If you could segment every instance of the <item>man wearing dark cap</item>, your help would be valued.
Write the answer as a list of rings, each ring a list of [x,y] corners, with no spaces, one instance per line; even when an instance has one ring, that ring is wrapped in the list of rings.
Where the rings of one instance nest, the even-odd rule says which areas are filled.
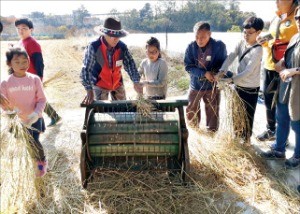
[[[83,102],[85,104],[89,104],[96,100],[108,100],[108,95],[110,95],[112,100],[125,100],[126,96],[121,71],[122,65],[134,84],[134,89],[138,94],[142,94],[142,88],[139,83],[140,77],[134,61],[127,47],[120,39],[128,34],[121,26],[121,22],[115,18],[109,17],[105,21],[103,26],[99,26],[94,29],[102,35],[97,40],[92,42],[87,46],[84,57],[82,70],[80,75],[83,85],[87,92],[87,94]]]

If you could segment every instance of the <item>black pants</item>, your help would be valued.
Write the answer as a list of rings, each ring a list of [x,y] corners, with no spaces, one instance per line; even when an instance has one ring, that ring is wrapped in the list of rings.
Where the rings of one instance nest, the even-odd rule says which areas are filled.
[[[44,120],[43,118],[39,118],[37,122],[33,124],[32,124],[31,128],[27,128],[27,130],[31,137],[30,137],[29,141],[31,148],[29,151],[31,157],[39,161],[45,161],[45,155],[43,147],[39,140],[40,133],[45,131],[45,125]]]
[[[59,116],[58,115],[52,106],[47,102],[44,111],[48,116],[49,117],[52,119],[53,119],[57,120]]]
[[[271,90],[271,91],[268,92],[267,89],[270,84],[272,80],[279,77],[279,74],[275,71],[264,69],[265,76],[264,77],[264,83],[263,87],[264,101],[266,109],[267,125],[267,129],[270,129],[271,131],[275,131],[276,127],[276,103],[272,108],[272,103],[274,95],[274,92],[278,86],[278,84],[274,84]]]
[[[259,87],[255,88],[248,88],[237,86],[235,88],[244,105],[246,109],[248,123],[249,123],[246,130],[243,131],[242,136],[245,140],[249,140],[252,134],[253,124],[254,120],[254,116],[257,104],[258,95],[259,89]]]

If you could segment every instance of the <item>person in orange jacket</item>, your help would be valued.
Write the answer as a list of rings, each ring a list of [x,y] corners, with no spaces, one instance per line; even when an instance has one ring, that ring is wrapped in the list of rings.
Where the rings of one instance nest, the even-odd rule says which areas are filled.
[[[121,22],[115,18],[109,17],[105,21],[103,26],[98,26],[94,30],[102,34],[99,38],[89,44],[86,49],[83,61],[83,65],[80,77],[87,94],[82,103],[85,104],[90,104],[95,100],[108,100],[108,96],[110,95],[112,100],[125,100],[126,96],[121,71],[123,65],[125,70],[129,75],[134,85],[134,88],[138,94],[142,94],[143,87],[140,83],[140,75],[133,59],[126,45],[120,39],[129,33],[123,29],[122,30]]]

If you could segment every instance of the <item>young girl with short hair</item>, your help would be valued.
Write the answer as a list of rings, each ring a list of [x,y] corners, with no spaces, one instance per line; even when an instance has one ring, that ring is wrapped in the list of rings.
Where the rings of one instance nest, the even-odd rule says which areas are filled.
[[[45,156],[43,147],[39,140],[39,136],[41,132],[44,132],[45,126],[42,114],[46,104],[46,100],[41,81],[38,76],[27,72],[29,65],[29,57],[25,50],[17,47],[9,49],[6,53],[6,62],[9,67],[9,75],[6,80],[2,81],[0,86],[2,94],[8,99],[11,108],[18,109],[17,114],[21,121],[27,129],[30,136],[30,143],[32,147],[37,149],[37,151],[34,155],[34,157],[37,161],[37,176],[41,177],[45,175],[47,166],[47,162]],[[8,110],[5,106],[1,106],[4,110]]]

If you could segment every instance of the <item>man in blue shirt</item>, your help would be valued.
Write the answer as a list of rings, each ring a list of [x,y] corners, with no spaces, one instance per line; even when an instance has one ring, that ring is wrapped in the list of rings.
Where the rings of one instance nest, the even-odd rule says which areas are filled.
[[[194,25],[195,41],[189,44],[186,50],[184,60],[185,70],[190,74],[190,86],[188,98],[189,102],[186,110],[187,112],[187,118],[190,124],[190,125],[198,127],[201,119],[200,102],[202,98],[205,102],[206,118],[206,125],[208,130],[213,132],[217,131],[219,123],[219,115],[220,93],[216,86],[214,76],[219,70],[227,56],[227,52],[225,44],[221,41],[217,41],[211,37],[210,25],[205,22],[199,22]]]

